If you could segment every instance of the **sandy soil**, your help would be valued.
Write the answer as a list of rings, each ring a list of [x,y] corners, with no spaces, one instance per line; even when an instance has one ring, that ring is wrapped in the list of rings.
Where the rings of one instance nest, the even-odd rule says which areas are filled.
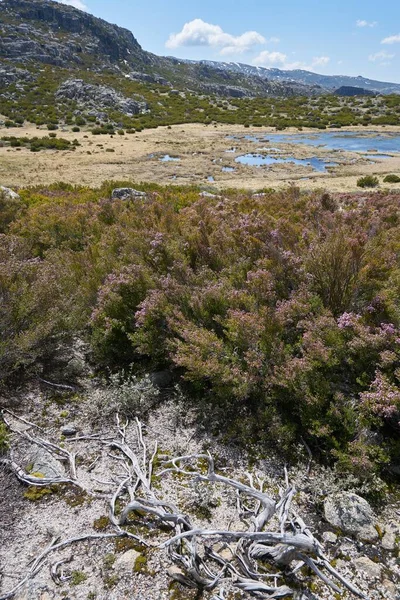
[[[105,180],[121,180],[154,182],[162,184],[206,184],[219,189],[230,187],[237,188],[258,189],[266,187],[280,187],[292,182],[304,189],[326,188],[330,191],[353,191],[357,189],[356,182],[361,175],[372,174],[380,176],[393,172],[400,173],[400,156],[371,162],[356,152],[333,151],[320,147],[313,148],[292,144],[278,145],[284,152],[278,156],[291,156],[299,159],[314,156],[339,163],[326,173],[318,173],[309,166],[290,164],[278,164],[260,167],[253,167],[236,163],[235,158],[242,154],[253,152],[270,144],[266,142],[257,144],[244,138],[248,135],[264,136],[277,131],[270,128],[245,128],[241,126],[207,126],[200,124],[187,124],[148,130],[135,134],[111,137],[107,135],[93,136],[89,130],[73,133],[70,129],[57,131],[58,136],[71,140],[78,139],[81,145],[75,152],[50,150],[32,154],[28,149],[0,147],[0,184],[8,186],[19,186],[49,183],[60,181],[97,187]],[[9,135],[34,137],[47,135],[47,129],[38,130],[34,125],[22,128],[0,129],[0,136]],[[400,127],[375,127],[376,132],[400,132]],[[179,161],[161,162],[159,158],[167,154],[181,159]],[[234,172],[222,172],[223,166],[236,168]],[[364,128],[348,127],[349,131],[365,131]],[[400,189],[400,184],[394,184],[389,189]],[[294,128],[284,133],[298,133]],[[208,177],[213,177],[215,181],[210,183]],[[234,147],[235,152],[226,152]],[[240,139],[228,139],[232,136]]]

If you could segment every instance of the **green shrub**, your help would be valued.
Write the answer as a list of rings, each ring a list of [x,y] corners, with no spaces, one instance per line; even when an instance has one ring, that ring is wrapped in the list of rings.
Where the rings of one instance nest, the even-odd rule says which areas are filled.
[[[74,126],[73,128],[72,126],[72,131],[75,132],[80,132],[80,127],[76,126]]]
[[[9,447],[9,435],[8,430],[5,424],[6,423],[0,422],[0,456],[5,453],[6,453]]]
[[[53,123],[49,123],[48,125],[47,123],[47,128],[49,131],[53,131],[58,129],[58,126],[57,125]]]
[[[386,176],[383,181],[386,183],[399,183],[400,181],[400,177],[397,175],[394,174],[390,174]]]
[[[357,185],[358,187],[367,188],[373,188],[378,186],[379,185],[379,181],[377,177],[369,175],[362,177],[357,180]]]

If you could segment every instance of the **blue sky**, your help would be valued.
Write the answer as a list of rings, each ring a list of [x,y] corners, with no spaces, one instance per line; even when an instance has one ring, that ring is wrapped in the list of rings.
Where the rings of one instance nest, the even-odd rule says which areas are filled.
[[[159,55],[169,55],[184,58],[235,61],[268,67],[289,68],[301,68],[327,74],[361,75],[375,79],[400,83],[400,0],[336,0],[330,3],[323,0],[235,0],[204,0],[200,1],[180,0],[152,0],[148,3],[136,0],[63,0],[68,4],[85,9],[90,13],[131,30],[144,49]]]

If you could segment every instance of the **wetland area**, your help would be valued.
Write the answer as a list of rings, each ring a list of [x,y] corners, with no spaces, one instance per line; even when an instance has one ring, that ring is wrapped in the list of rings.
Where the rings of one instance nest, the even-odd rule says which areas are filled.
[[[242,126],[187,124],[147,130],[139,133],[120,135],[94,135],[89,131],[72,132],[66,129],[57,131],[57,136],[71,141],[77,139],[80,144],[74,152],[49,150],[31,154],[28,148],[12,148],[4,146],[0,148],[0,176],[5,185],[46,184],[61,181],[96,186],[104,180],[147,182],[178,185],[201,184],[217,189],[229,188],[258,189],[269,187],[277,188],[293,183],[304,189],[324,188],[330,191],[357,191],[357,180],[360,176],[371,175],[382,177],[389,173],[400,171],[400,127],[377,127],[373,129],[350,127],[345,130],[309,131],[287,130],[280,134],[271,128],[246,128]],[[47,130],[28,127],[3,130],[3,135],[25,136],[30,137],[47,135]],[[390,188],[400,188],[399,183]]]

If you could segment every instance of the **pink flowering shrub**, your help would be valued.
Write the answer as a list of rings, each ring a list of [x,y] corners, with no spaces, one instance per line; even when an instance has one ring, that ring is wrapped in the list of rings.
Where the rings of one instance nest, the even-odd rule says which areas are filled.
[[[400,349],[400,226],[397,194],[375,193],[362,199],[352,194],[328,196],[319,192],[303,193],[294,187],[253,197],[241,191],[228,191],[217,198],[201,197],[195,188],[144,186],[148,196],[130,201],[110,200],[110,190],[118,184],[106,183],[99,191],[62,185],[21,190],[22,202],[7,213],[0,241],[0,374],[4,379],[21,369],[35,369],[57,342],[78,334],[88,338],[100,367],[132,364],[139,370],[171,368],[199,409],[212,416],[217,430],[227,431],[234,439],[274,442],[289,454],[302,436],[316,454],[354,471],[385,469],[400,456],[398,444]]]

